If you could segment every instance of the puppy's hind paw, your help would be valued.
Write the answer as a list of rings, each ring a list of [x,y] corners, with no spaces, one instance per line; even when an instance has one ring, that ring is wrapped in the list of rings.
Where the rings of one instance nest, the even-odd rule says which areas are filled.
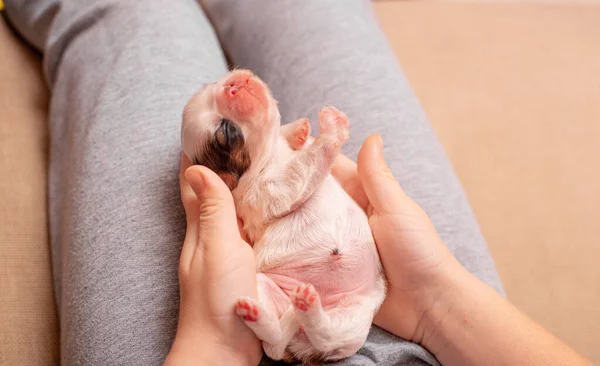
[[[318,300],[319,296],[314,287],[310,284],[300,284],[292,294],[291,298],[293,304],[295,308],[300,310],[306,312],[314,308]]]
[[[237,302],[235,306],[235,310],[237,315],[241,317],[244,321],[251,322],[256,322],[259,320],[260,312],[259,308],[255,300],[251,298],[247,297],[241,297]]]

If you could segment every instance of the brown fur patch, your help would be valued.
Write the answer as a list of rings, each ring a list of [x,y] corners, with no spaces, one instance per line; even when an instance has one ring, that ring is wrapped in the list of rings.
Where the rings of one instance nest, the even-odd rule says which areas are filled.
[[[194,164],[204,165],[218,174],[227,185],[231,191],[236,187],[240,178],[250,165],[250,158],[245,146],[245,142],[243,134],[238,125],[228,119],[223,119],[221,124],[208,144],[202,154],[194,159]]]
[[[299,360],[294,357],[291,352],[290,352],[286,350],[281,361],[288,363],[295,363]]]
[[[281,361],[288,363],[296,363],[300,362],[304,365],[321,365],[329,363],[331,361],[327,361],[330,357],[335,356],[338,352],[338,350],[334,350],[329,352],[321,352],[316,350],[310,355],[301,359],[294,356],[287,348]]]

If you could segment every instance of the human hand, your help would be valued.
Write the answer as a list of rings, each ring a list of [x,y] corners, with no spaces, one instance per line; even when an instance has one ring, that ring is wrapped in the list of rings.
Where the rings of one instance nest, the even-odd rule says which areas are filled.
[[[405,194],[385,162],[382,151],[382,141],[380,135],[372,135],[364,142],[358,157],[358,165],[343,155],[339,155],[332,168],[332,174],[347,192],[367,213],[372,231],[388,281],[388,294],[374,320],[375,324],[402,338],[419,343],[431,335],[428,323],[423,320],[425,315],[452,284],[452,279],[465,270],[456,260],[439,237],[425,212],[411,199]]]
[[[262,355],[262,351],[259,341],[254,334],[239,318],[234,311],[234,304],[239,297],[246,296],[256,298],[257,294],[255,257],[251,247],[241,237],[236,227],[236,214],[232,196],[227,186],[216,174],[205,167],[191,165],[188,158],[183,155],[180,173],[180,185],[181,195],[187,218],[187,229],[179,266],[180,298],[180,310],[177,334],[170,353],[165,364],[169,365],[192,364],[257,365]]]
[[[548,365],[587,365],[591,364],[519,311],[494,290],[462,267],[441,240],[424,211],[406,195],[383,160],[381,136],[373,135],[364,142],[358,157],[358,164],[343,156],[339,156],[333,166],[332,173],[349,195],[365,209],[388,281],[388,294],[374,320],[375,324],[398,336],[425,346],[443,365],[489,364],[491,359],[493,364]]]

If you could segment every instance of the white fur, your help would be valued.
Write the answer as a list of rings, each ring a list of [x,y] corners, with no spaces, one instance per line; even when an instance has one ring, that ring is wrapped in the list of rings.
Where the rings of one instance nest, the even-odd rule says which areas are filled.
[[[258,300],[241,298],[235,309],[241,317],[248,314],[246,306],[256,310],[258,317],[244,321],[263,342],[263,348],[269,357],[276,359],[292,356],[301,360],[336,360],[352,355],[364,344],[375,313],[385,298],[385,284],[378,255],[365,213],[344,191],[330,174],[330,168],[342,145],[348,138],[348,119],[333,107],[325,107],[319,115],[319,135],[313,143],[306,142],[309,126],[304,118],[280,128],[280,118],[275,101],[264,83],[247,71],[239,70],[231,73],[217,83],[207,86],[195,96],[186,107],[183,118],[182,139],[184,152],[191,158],[201,151],[223,117],[231,119],[241,126],[251,160],[251,166],[242,176],[233,192],[238,215],[243,220],[244,229],[253,243],[257,261],[258,281]],[[268,100],[267,110],[257,110],[254,116],[240,116],[215,102],[230,78],[246,75],[263,87]]]

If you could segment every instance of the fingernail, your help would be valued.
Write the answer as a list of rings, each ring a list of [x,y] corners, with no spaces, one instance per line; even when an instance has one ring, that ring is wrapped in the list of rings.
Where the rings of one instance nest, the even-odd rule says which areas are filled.
[[[381,152],[383,148],[383,141],[381,135],[377,134],[375,136],[375,143],[378,148],[379,151]]]
[[[199,173],[198,176],[197,184],[197,188],[200,190],[204,189],[205,186],[204,175],[203,173]]]
[[[188,170],[185,175],[188,182],[194,191],[197,193],[203,190],[204,186],[205,187],[203,174],[200,172],[188,172],[188,171],[193,168],[188,168]]]

